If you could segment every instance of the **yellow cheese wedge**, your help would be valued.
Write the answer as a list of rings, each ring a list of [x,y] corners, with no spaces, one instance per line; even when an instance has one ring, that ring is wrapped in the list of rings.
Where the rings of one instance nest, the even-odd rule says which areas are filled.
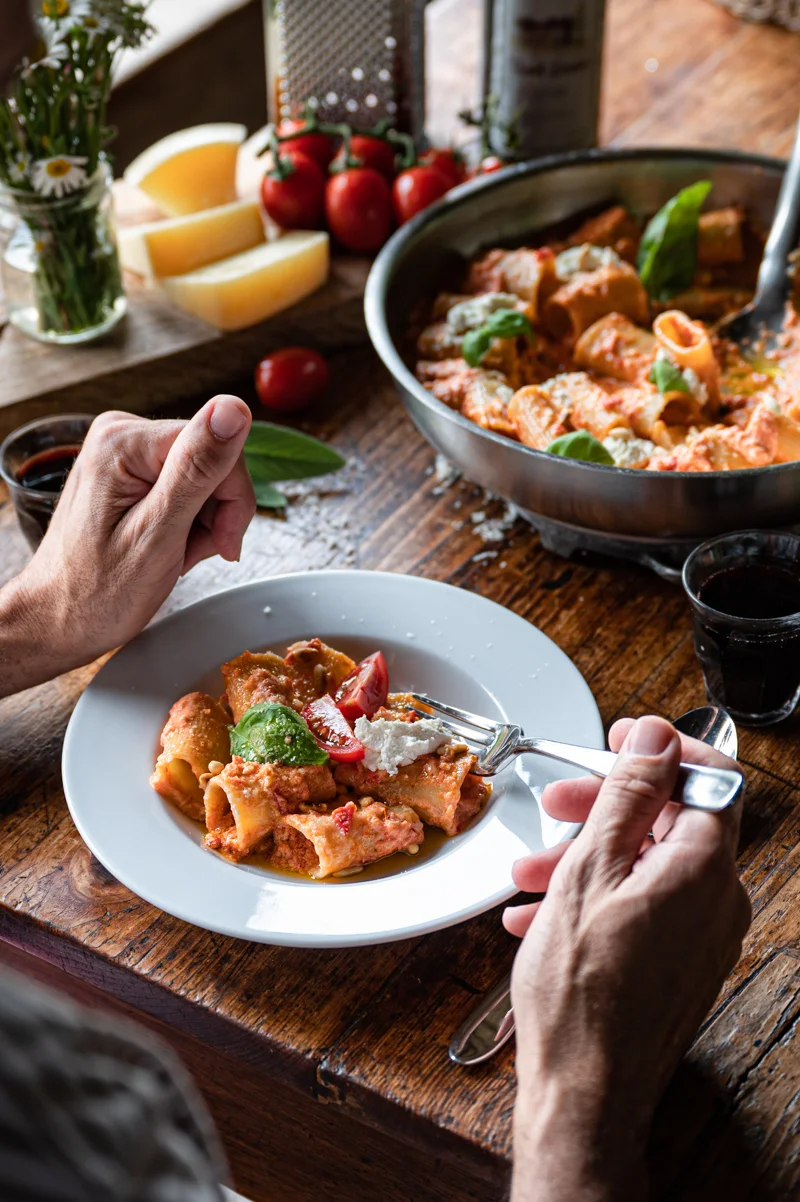
[[[180,130],[158,141],[136,158],[122,174],[126,182],[139,188],[158,204],[167,215],[177,217],[236,200],[235,176],[238,150],[247,135],[244,125],[225,123],[212,123]]]
[[[247,250],[265,241],[264,227],[258,203],[249,201],[239,201],[192,214],[118,230],[118,243],[121,262],[124,267],[147,278],[182,275],[209,264]]]
[[[169,297],[183,309],[223,330],[238,330],[254,324],[295,303],[321,286],[327,279],[329,268],[329,238],[326,232],[295,231],[273,241],[182,276],[164,278],[161,283]]]

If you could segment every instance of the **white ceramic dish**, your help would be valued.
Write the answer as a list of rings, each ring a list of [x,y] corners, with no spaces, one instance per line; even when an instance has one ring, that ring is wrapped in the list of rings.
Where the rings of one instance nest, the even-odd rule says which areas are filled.
[[[148,629],[103,666],[78,703],[67,730],[63,756],[64,787],[74,822],[91,851],[117,879],[148,902],[190,923],[228,935],[273,944],[313,947],[368,945],[419,935],[468,919],[514,895],[510,866],[517,857],[557,841],[576,829],[564,823],[544,833],[531,788],[570,771],[530,755],[497,778],[489,805],[468,830],[413,859],[400,856],[357,879],[317,882],[247,864],[236,865],[203,848],[202,832],[150,789],[148,781],[169,707],[179,696],[196,688],[221,693],[220,664],[245,650],[282,649],[292,640],[317,635],[359,658],[380,647],[387,657],[392,690],[416,689],[490,717],[518,722],[528,733],[602,747],[602,722],[588,686],[570,660],[543,634],[520,617],[471,592],[419,578],[377,572],[333,571],[278,577],[236,587],[187,607]]]

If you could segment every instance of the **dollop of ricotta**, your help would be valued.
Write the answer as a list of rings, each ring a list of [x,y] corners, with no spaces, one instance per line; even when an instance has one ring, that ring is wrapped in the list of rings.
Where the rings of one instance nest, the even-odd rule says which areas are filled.
[[[365,747],[364,765],[371,771],[381,770],[392,776],[397,774],[398,768],[410,764],[423,755],[435,751],[443,744],[450,741],[450,737],[439,720],[423,718],[416,722],[406,722],[401,720],[381,719],[370,720],[365,717],[361,717],[356,720],[354,728],[355,734]]]
[[[589,243],[585,243],[578,246],[570,247],[560,253],[556,256],[555,265],[556,274],[559,280],[566,283],[572,280],[576,275],[590,273],[604,267],[612,265],[621,266],[624,262],[616,252],[610,247],[599,247]]]
[[[472,297],[468,300],[459,302],[450,308],[447,314],[447,325],[454,334],[463,334],[472,329],[476,329],[483,325],[491,314],[499,309],[518,309],[520,297],[502,292],[491,292]]]

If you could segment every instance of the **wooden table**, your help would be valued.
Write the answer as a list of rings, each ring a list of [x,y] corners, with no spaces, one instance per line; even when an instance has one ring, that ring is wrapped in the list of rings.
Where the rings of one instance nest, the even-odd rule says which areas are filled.
[[[208,934],[162,914],[121,887],[87,852],[67,815],[59,771],[62,738],[71,710],[94,670],[90,667],[0,704],[0,958],[91,1003],[134,1015],[169,1040],[200,1082],[225,1139],[237,1186],[256,1202],[499,1200],[508,1174],[514,1081],[512,1049],[481,1070],[468,1072],[449,1065],[445,1050],[454,1028],[510,965],[515,945],[493,912],[453,930],[373,949],[314,952],[265,947]],[[544,551],[532,531],[519,522],[489,560],[468,518],[485,500],[466,482],[441,492],[431,474],[433,453],[412,428],[371,351],[334,355],[332,394],[312,417],[312,427],[362,464],[348,492],[325,499],[322,523],[302,500],[291,505],[286,522],[259,516],[248,535],[241,564],[206,563],[180,583],[164,609],[173,610],[224,585],[274,573],[347,564],[429,576],[487,595],[539,626],[572,657],[595,693],[605,721],[646,711],[675,715],[704,701],[682,593],[642,570],[602,560],[567,563]],[[749,781],[739,860],[755,913],[742,957],[664,1102],[651,1147],[654,1199],[790,1199],[800,1187],[800,1063],[793,1039],[800,1016],[800,796],[796,755],[800,719],[765,733],[742,732],[741,753]],[[786,153],[800,99],[800,39],[771,28],[743,25],[704,0],[611,0],[604,135],[617,144],[678,142]],[[0,581],[20,570],[27,553],[6,497],[0,501]],[[455,47],[464,27],[454,0],[438,0],[436,38]],[[448,93],[445,64],[432,87]]]

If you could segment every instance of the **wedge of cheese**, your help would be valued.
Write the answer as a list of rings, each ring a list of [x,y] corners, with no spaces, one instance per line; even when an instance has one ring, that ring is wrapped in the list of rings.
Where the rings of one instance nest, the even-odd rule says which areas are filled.
[[[164,278],[161,283],[168,296],[183,309],[223,330],[238,330],[254,324],[295,303],[320,287],[327,279],[329,268],[329,240],[327,232],[295,231],[273,241],[184,275]]]
[[[124,267],[146,278],[181,275],[252,248],[266,241],[259,204],[248,201],[237,201],[193,214],[118,230],[118,243],[121,262]]]
[[[236,164],[239,147],[246,137],[246,127],[238,124],[216,123],[201,125],[178,131],[158,141],[136,158],[122,174],[125,181],[141,190],[158,204],[168,216],[178,216],[229,203],[236,199]]]

